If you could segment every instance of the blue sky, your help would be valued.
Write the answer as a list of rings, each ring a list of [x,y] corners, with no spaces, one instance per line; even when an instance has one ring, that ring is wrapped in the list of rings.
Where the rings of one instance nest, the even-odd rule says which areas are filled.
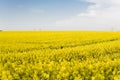
[[[98,0],[0,0],[0,29],[9,30],[32,30],[36,29],[51,30],[91,30],[109,30],[112,26],[116,25],[118,26],[114,28],[118,28],[119,24],[119,19],[114,19],[118,21],[114,22],[112,23],[114,24],[108,24],[112,21],[107,21],[106,23],[105,19],[107,20],[112,19],[115,17],[114,14],[109,14],[108,12],[111,12],[115,9],[119,8],[119,6],[115,6],[118,2],[113,4],[113,2],[109,2],[114,0],[105,0],[107,1],[101,0],[102,1]],[[116,9],[117,14],[118,16],[119,13]],[[106,17],[106,18],[104,17],[108,14],[110,15]],[[109,9],[109,8],[113,7],[113,9]],[[109,16],[114,16],[109,18],[108,18]],[[104,4],[107,6],[102,6]],[[106,12],[107,10],[109,11],[107,12]],[[102,17],[97,17],[100,16]]]

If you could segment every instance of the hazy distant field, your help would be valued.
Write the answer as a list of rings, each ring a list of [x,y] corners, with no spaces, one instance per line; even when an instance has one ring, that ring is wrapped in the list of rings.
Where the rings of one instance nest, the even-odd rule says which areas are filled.
[[[4,32],[0,32],[0,80],[120,80],[120,32],[96,32],[68,31],[35,31],[13,32],[6,32],[2,31]]]

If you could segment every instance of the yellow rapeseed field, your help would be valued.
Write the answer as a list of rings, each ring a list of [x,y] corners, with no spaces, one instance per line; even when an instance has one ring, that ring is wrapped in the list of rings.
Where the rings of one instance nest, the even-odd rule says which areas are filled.
[[[0,33],[0,80],[120,80],[120,32],[100,32],[80,31],[3,31],[1,32]]]

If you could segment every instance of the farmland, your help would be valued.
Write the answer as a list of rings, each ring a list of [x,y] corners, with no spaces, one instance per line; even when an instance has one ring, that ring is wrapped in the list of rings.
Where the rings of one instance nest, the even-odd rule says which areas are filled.
[[[120,32],[105,32],[75,31],[3,31],[1,32],[0,33],[0,80],[120,80]]]

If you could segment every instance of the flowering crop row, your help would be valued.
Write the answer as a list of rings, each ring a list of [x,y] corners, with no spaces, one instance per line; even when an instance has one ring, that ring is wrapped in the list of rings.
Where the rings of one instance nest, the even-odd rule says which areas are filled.
[[[29,32],[0,32],[0,80],[120,80],[120,33],[118,32],[95,32],[65,31],[50,31],[33,32],[27,31]]]

